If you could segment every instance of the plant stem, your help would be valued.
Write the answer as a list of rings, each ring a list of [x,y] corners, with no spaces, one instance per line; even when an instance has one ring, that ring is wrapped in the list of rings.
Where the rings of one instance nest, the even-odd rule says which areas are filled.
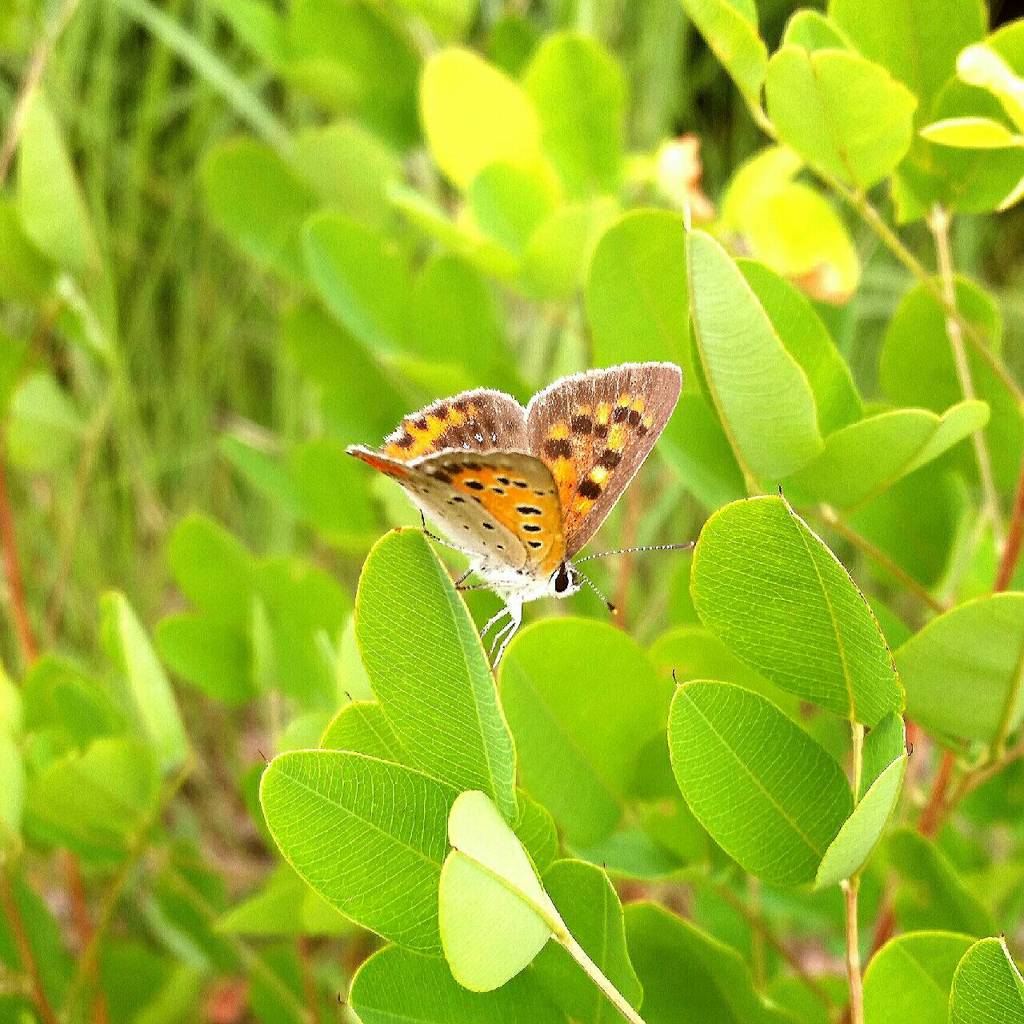
[[[78,858],[69,850],[62,850],[61,854],[67,890],[71,906],[72,916],[79,945],[82,950],[91,942],[94,931],[90,915]],[[92,1009],[92,1018],[96,1024],[106,1024],[109,1020],[106,998],[102,990],[98,987],[99,981],[95,963],[90,972],[90,982],[94,987],[95,994]]]
[[[27,609],[13,514],[8,487],[3,447],[4,441],[0,433],[0,545],[2,549],[4,568],[8,586],[10,611],[23,662],[26,667],[35,662],[38,652]]]
[[[5,870],[0,870],[0,903],[14,939],[22,966],[30,980],[36,1007],[44,1024],[57,1024],[57,1018],[46,994],[32,948],[9,880]]]
[[[850,996],[850,1024],[864,1024],[863,993],[859,944],[858,909],[859,876],[842,882],[846,909],[846,964]]]
[[[863,751],[865,732],[865,726],[854,721],[851,725],[852,747],[852,763],[853,773],[852,787],[855,801],[859,800],[863,774]]]
[[[1024,457],[1022,459],[1008,533],[998,569],[994,590],[998,592],[1008,589],[1014,575],[1019,560],[1024,538]]]
[[[1024,686],[1024,640],[1015,667],[1014,675],[1009,687],[990,750],[990,755],[985,764],[1000,764],[1005,757],[1007,740],[1013,728],[1017,709]]]
[[[645,1024],[642,1018],[608,979],[581,946],[563,925],[560,929],[554,932],[554,937],[580,966],[597,987],[630,1024]]]
[[[823,504],[813,510],[829,527],[864,553],[901,583],[933,611],[941,613],[947,610],[946,605],[934,596],[919,582],[911,576],[880,548],[846,523],[832,506]]]
[[[976,400],[976,394],[964,345],[961,324],[957,314],[955,280],[951,253],[950,236],[951,217],[941,205],[935,204],[926,221],[935,241],[942,291],[947,308],[946,327],[964,400]],[[992,523],[998,549],[1002,549],[1005,535],[990,455],[983,430],[975,430],[971,436],[984,499],[983,512]]]

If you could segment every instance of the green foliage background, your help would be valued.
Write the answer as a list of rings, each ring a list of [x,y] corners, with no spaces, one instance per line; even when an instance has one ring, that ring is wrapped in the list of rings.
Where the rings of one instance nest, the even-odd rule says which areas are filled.
[[[831,0],[826,10],[755,0],[14,0],[0,9],[0,544],[4,553],[0,693],[0,1020],[20,1021],[328,1020],[601,1024],[625,1019],[579,967],[579,950],[644,1021],[839,1022],[864,965],[862,1022],[1024,1021],[1023,831],[1024,573],[1014,546],[1024,526],[1024,271],[1018,191],[1024,176],[1024,26],[973,0]],[[700,538],[694,553],[604,559],[587,567],[622,612],[613,624],[592,592],[535,606],[495,678],[475,634],[497,599],[451,588],[461,560],[402,527],[419,524],[400,492],[344,454],[347,443],[376,444],[410,409],[469,386],[499,387],[522,399],[566,372],[648,358],[682,365],[685,391],[655,454],[598,536],[597,549]]]

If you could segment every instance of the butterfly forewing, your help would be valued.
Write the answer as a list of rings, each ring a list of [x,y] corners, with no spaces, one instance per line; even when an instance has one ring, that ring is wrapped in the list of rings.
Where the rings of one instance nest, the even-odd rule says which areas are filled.
[[[512,396],[495,390],[477,389],[435,402],[405,417],[397,429],[385,439],[382,451],[386,456],[406,462],[443,450],[482,451],[498,450],[525,451],[526,447],[525,411]]]
[[[681,370],[671,363],[641,363],[588,372],[565,378],[534,396],[527,410],[528,449],[544,461],[552,472],[559,496],[567,557],[575,555],[595,533],[651,451],[675,407],[681,388]]]

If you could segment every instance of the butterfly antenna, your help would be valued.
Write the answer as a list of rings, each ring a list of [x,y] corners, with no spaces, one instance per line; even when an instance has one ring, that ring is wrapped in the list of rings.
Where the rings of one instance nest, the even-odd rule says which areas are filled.
[[[590,578],[577,569],[577,574],[582,581],[599,597],[606,606],[610,614],[617,614],[617,607],[605,595]],[[573,563],[575,568],[576,563]]]
[[[694,548],[694,541],[684,543],[657,545],[649,545],[610,550],[589,555],[583,558],[574,560],[573,564],[577,565],[595,559],[616,555],[655,551],[690,550]]]

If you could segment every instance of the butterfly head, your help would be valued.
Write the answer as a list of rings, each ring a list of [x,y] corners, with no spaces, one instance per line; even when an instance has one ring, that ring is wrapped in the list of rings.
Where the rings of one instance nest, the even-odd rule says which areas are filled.
[[[551,597],[564,598],[579,592],[582,584],[580,575],[573,565],[567,561],[563,561],[551,576],[549,580],[549,592]]]

